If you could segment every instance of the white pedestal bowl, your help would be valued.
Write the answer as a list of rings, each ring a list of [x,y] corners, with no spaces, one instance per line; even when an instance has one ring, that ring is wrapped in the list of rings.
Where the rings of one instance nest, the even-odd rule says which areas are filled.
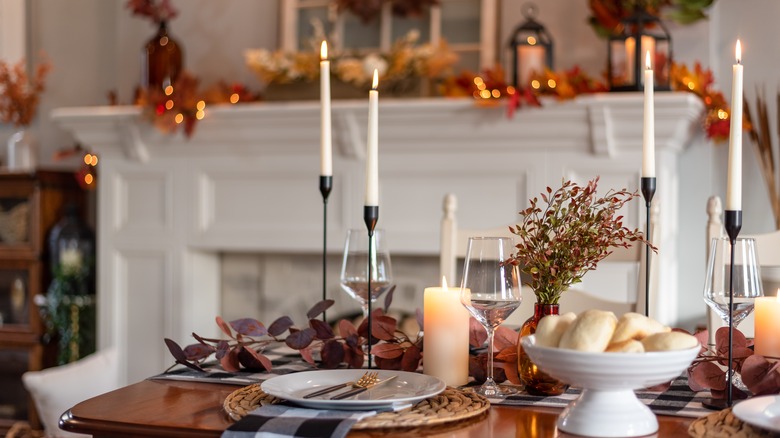
[[[546,373],[570,385],[583,388],[579,398],[571,402],[559,416],[557,423],[558,429],[567,433],[592,437],[634,437],[652,434],[658,431],[658,422],[652,411],[635,396],[634,390],[667,382],[679,376],[693,361],[700,350],[699,346],[691,349],[661,352],[633,353],[594,353],[535,346],[535,336],[531,335],[520,340],[524,349],[535,364]]]

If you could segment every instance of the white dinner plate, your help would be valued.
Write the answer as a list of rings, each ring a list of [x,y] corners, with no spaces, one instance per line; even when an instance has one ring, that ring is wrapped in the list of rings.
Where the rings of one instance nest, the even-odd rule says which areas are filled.
[[[741,420],[753,426],[775,432],[780,432],[780,395],[765,395],[751,398],[736,404],[733,409],[734,415]]]
[[[395,375],[393,380],[350,398],[341,400],[329,400],[329,398],[346,390],[335,391],[315,398],[304,399],[303,396],[322,388],[358,379],[368,370],[362,369],[339,369],[337,370],[319,370],[288,374],[271,378],[261,383],[261,389],[268,394],[293,402],[302,406],[321,409],[362,410],[387,409],[397,405],[412,403],[440,393],[446,388],[445,383],[437,378],[422,374],[400,371],[376,370],[381,381]]]

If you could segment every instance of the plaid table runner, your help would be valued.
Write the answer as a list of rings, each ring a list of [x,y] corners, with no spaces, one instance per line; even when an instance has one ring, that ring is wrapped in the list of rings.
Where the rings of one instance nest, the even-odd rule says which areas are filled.
[[[243,386],[264,381],[273,377],[297,372],[315,370],[316,368],[305,362],[297,351],[286,347],[281,347],[271,350],[267,350],[263,352],[272,362],[273,368],[271,372],[251,372],[243,371],[232,373],[224,372],[216,362],[211,362],[203,366],[209,372],[205,373],[183,367],[151,377],[150,379],[176,380],[231,384]]]
[[[242,385],[261,382],[275,376],[316,369],[303,361],[297,351],[283,347],[263,353],[272,360],[273,368],[272,372],[253,373],[249,372],[227,373],[216,367],[213,372],[203,373],[186,368],[182,368],[152,377],[152,379],[163,379],[197,381]],[[674,380],[669,389],[663,392],[653,392],[640,390],[636,392],[638,399],[646,404],[655,414],[679,416],[697,418],[713,412],[703,407],[702,402],[709,397],[709,392],[703,392],[695,393],[687,386],[687,376],[681,376]],[[513,395],[503,399],[490,399],[491,404],[506,406],[525,406],[564,407],[570,402],[578,397],[581,391],[577,388],[569,388],[563,395],[551,397],[543,397],[524,394]]]
[[[648,406],[654,414],[679,416],[697,418],[713,412],[703,406],[701,402],[710,397],[708,392],[695,393],[688,387],[687,376],[681,376],[674,380],[670,388],[663,392],[654,392],[642,390],[635,391],[637,398]],[[569,388],[565,393],[559,396],[544,397],[525,394],[512,395],[504,399],[490,399],[491,404],[506,406],[527,406],[564,407],[570,402],[576,399],[582,391],[578,388]]]
[[[354,423],[367,416],[376,415],[375,411],[339,411],[307,409],[281,405],[268,405],[256,409],[240,420],[229,427],[220,437],[225,438],[249,438],[272,437],[276,438],[291,437],[320,437],[343,438],[349,431]]]

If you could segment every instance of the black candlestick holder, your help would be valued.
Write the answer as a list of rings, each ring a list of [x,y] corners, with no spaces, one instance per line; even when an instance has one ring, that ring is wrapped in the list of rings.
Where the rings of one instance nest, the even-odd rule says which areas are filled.
[[[364,206],[364,219],[368,233],[368,254],[367,287],[368,314],[367,319],[367,342],[368,364],[368,368],[372,369],[372,353],[371,355],[372,340],[372,283],[371,285],[372,273],[373,236],[375,228],[378,221],[378,206]]]
[[[726,210],[724,225],[731,244],[730,259],[729,292],[729,315],[728,322],[729,326],[728,335],[728,363],[727,386],[727,407],[731,407],[733,402],[732,388],[733,368],[733,304],[734,282],[735,246],[737,237],[741,229],[742,223],[742,210]]]
[[[641,177],[641,192],[645,200],[646,208],[646,229],[645,238],[648,244],[645,247],[646,254],[645,263],[645,316],[650,316],[650,303],[649,299],[650,293],[650,276],[651,250],[650,246],[651,242],[651,203],[656,190],[656,177]]]
[[[323,240],[322,263],[322,299],[323,301],[327,299],[327,212],[328,198],[332,188],[332,176],[320,176],[319,183],[319,188],[323,201]],[[323,311],[321,320],[326,321],[326,312]]]

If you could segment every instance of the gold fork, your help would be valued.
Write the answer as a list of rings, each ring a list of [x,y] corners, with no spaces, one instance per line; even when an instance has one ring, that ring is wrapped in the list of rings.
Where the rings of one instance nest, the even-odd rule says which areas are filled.
[[[352,381],[328,387],[303,396],[304,399],[308,399],[347,387],[351,386],[354,388],[361,388],[366,387],[374,383],[378,380],[378,372],[366,372],[357,380],[353,382]]]

